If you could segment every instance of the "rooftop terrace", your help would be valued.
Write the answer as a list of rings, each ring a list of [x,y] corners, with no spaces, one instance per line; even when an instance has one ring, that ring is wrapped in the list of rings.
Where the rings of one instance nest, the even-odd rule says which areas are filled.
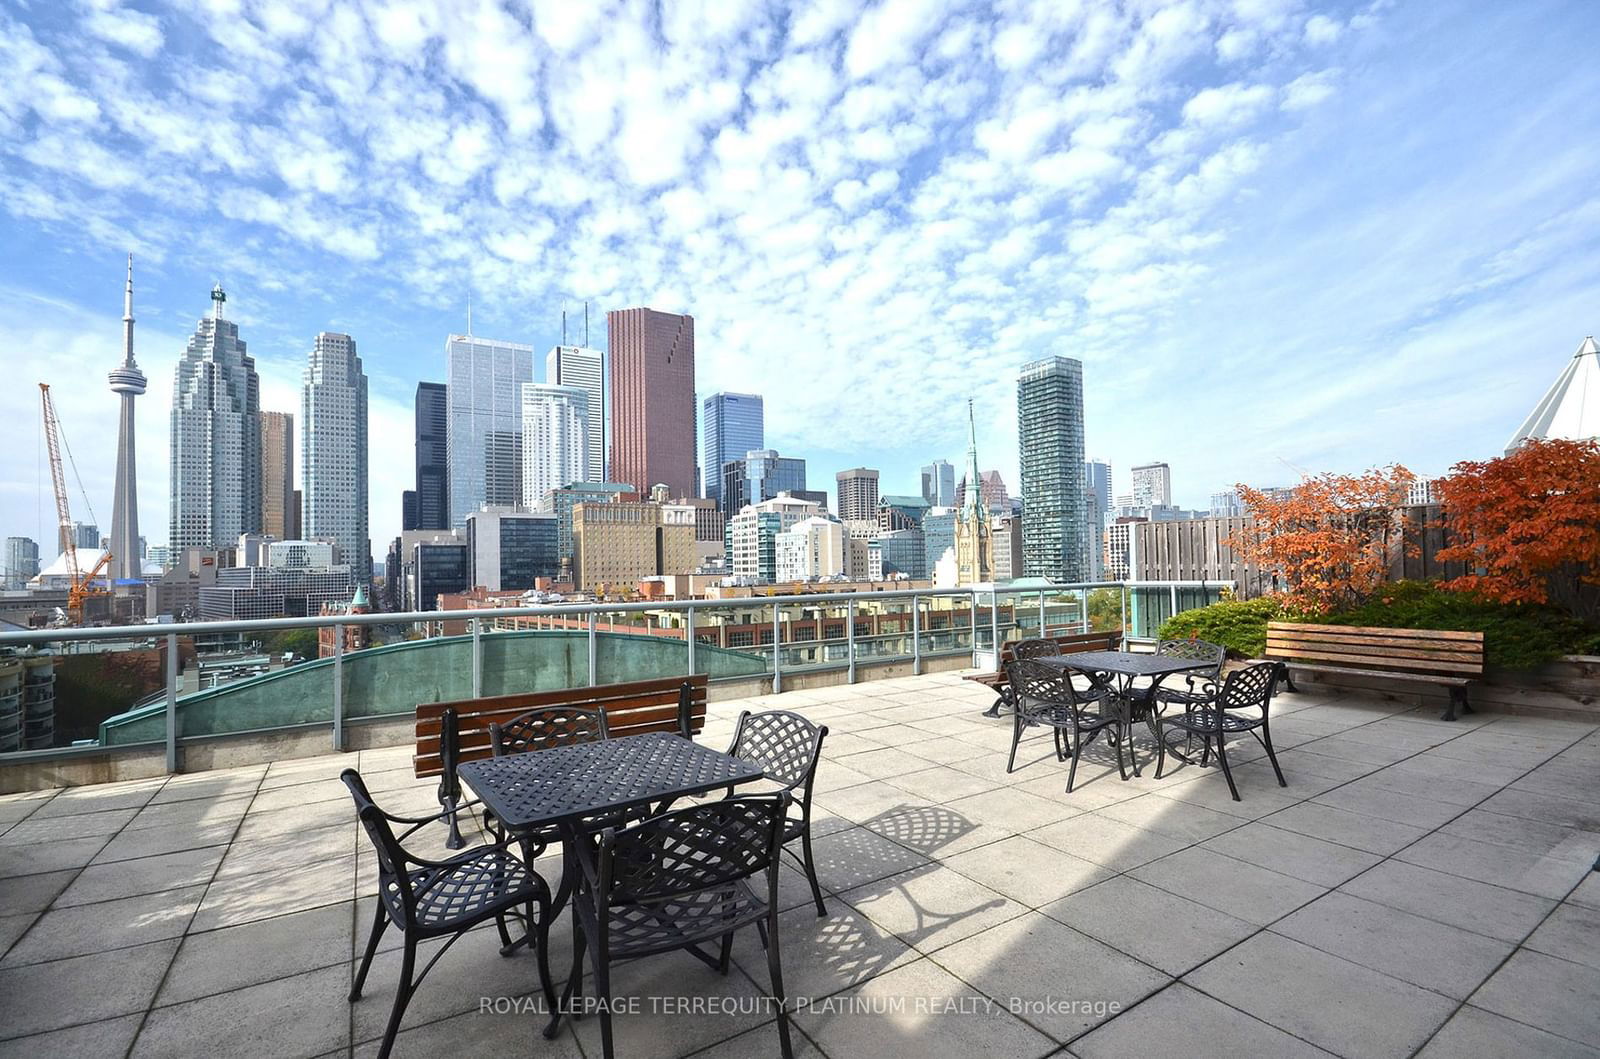
[[[1312,694],[1278,696],[1273,729],[1290,787],[1281,790],[1248,739],[1234,754],[1243,802],[1232,802],[1217,770],[1186,766],[1122,783],[1104,750],[1088,751],[1073,795],[1044,735],[1025,740],[1017,773],[1004,772],[1012,722],[980,717],[989,693],[949,673],[714,703],[702,742],[725,747],[739,709],[792,708],[830,727],[817,784],[816,847],[829,916],[817,919],[802,877],[785,865],[782,950],[799,1054],[819,1056],[1112,1056],[1172,1052],[1288,1056],[1600,1055],[1600,1004],[1600,735],[1593,724],[1481,713],[1450,725],[1394,702]],[[344,999],[371,914],[375,862],[337,773],[355,764],[385,809],[410,814],[434,808],[434,783],[412,778],[409,747],[0,797],[0,1056],[365,1056],[375,1052],[398,975],[395,931],[373,968],[363,1001]],[[744,931],[725,979],[681,952],[622,967],[614,994],[640,998],[640,1013],[617,1016],[619,1057],[775,1055],[777,1033],[753,1001],[768,984],[757,939]],[[552,1042],[536,1036],[541,1017],[492,998],[530,998],[538,990],[531,956],[500,957],[493,925],[475,931],[440,962],[411,1003],[395,1055],[484,1054],[566,1057],[598,1055],[598,1025],[587,1018]],[[570,950],[564,923],[552,943],[558,973]]]

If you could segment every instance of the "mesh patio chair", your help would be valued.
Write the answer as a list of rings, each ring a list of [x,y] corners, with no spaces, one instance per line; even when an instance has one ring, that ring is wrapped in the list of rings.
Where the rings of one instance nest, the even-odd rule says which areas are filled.
[[[1024,659],[1060,654],[1060,648],[1054,640],[1039,638],[1025,638],[1008,645],[1011,659]],[[1002,710],[1015,710],[1015,699],[1008,677],[1004,680],[999,682],[995,689],[996,701],[983,715],[991,717],[999,717]],[[1005,657],[1004,649],[1001,658]]]
[[[1272,745],[1268,717],[1277,674],[1277,663],[1261,662],[1231,672],[1222,684],[1209,683],[1197,689],[1208,694],[1205,700],[1186,709],[1185,713],[1170,717],[1154,716],[1153,721],[1157,729],[1158,754],[1157,779],[1161,778],[1165,756],[1170,750],[1185,761],[1185,755],[1168,746],[1166,733],[1171,730],[1182,731],[1187,739],[1198,737],[1205,741],[1200,764],[1204,766],[1214,751],[1222,768],[1234,801],[1241,801],[1227,757],[1226,742],[1229,737],[1247,731],[1263,745],[1281,787],[1287,786]]]
[[[1008,664],[1008,681],[1013,689],[1016,703],[1013,738],[1007,769],[1008,774],[1014,770],[1015,755],[1024,729],[1032,723],[1053,728],[1058,760],[1070,754],[1071,761],[1066,792],[1071,793],[1083,747],[1092,743],[1103,731],[1116,750],[1119,774],[1126,779],[1120,728],[1122,720],[1107,688],[1096,681],[1088,692],[1076,688],[1067,672],[1032,659],[1022,659]]]
[[[403,934],[401,977],[378,1057],[387,1059],[410,999],[434,965],[463,934],[492,918],[496,923],[506,954],[512,945],[506,917],[521,911],[538,959],[540,982],[548,1004],[556,1002],[548,965],[547,943],[551,895],[546,882],[502,843],[480,845],[443,860],[424,858],[407,851],[401,843],[429,823],[445,821],[450,810],[422,818],[397,817],[376,807],[358,771],[347,769],[340,776],[353,797],[360,821],[378,856],[378,889],[373,926],[348,998],[352,1002],[359,999],[379,941],[392,922]],[[449,938],[413,979],[419,942],[441,936]],[[397,837],[394,824],[409,825]]]
[[[529,711],[503,724],[493,723],[489,729],[492,754],[497,757],[542,751],[551,747],[608,739],[607,721],[603,710],[560,706],[552,706]],[[529,864],[552,843],[560,841],[560,829],[550,827],[536,831],[519,833],[516,837],[521,841],[524,858]],[[485,826],[495,834],[501,833],[498,824],[490,812],[484,811]]]
[[[788,1012],[782,983],[777,914],[778,867],[790,797],[783,792],[704,802],[661,814],[625,829],[611,829],[579,843],[575,854],[583,879],[575,896],[573,964],[559,1011],[581,1011],[574,999],[581,993],[584,953],[590,951],[604,1057],[613,1059],[610,978],[615,963],[683,949],[725,976],[728,972],[733,934],[744,926],[756,925],[766,946],[782,1056],[793,1059]],[[700,946],[719,941],[720,953],[715,957]],[[556,1020],[545,1032],[549,1038],[560,1030]],[[762,886],[750,885],[763,872]]]
[[[1226,650],[1224,646],[1197,639],[1160,640],[1155,652],[1157,656],[1210,663],[1210,668],[1185,675],[1185,687],[1171,687],[1165,682],[1155,688],[1153,695],[1146,694],[1145,701],[1171,705],[1181,705],[1188,708],[1207,702],[1216,685],[1221,683],[1221,672],[1226,656]]]
[[[812,848],[811,825],[811,804],[815,774],[828,727],[816,725],[800,715],[789,711],[775,710],[757,714],[742,710],[727,754],[760,766],[768,779],[789,794],[791,814],[785,820],[783,841],[785,850],[801,867],[810,886],[819,918],[827,914],[816,872]],[[789,845],[799,839],[803,855],[797,856]]]

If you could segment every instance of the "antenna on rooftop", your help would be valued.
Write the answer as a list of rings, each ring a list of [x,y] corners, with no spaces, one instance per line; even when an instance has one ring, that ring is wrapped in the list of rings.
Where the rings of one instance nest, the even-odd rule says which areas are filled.
[[[567,346],[567,316],[564,304],[561,314],[561,346]]]
[[[585,299],[584,308],[584,344],[585,348],[590,348],[589,337],[589,303]]]
[[[467,320],[466,333],[467,337],[471,337],[472,333],[472,328],[471,317],[472,313],[470,284],[467,293]]]

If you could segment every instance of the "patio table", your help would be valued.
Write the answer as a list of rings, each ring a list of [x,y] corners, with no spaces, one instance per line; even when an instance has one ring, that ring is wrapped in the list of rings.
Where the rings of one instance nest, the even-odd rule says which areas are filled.
[[[1135,777],[1140,775],[1137,757],[1133,754],[1132,731],[1134,722],[1139,719],[1149,719],[1156,738],[1154,713],[1160,711],[1154,695],[1162,680],[1170,674],[1206,670],[1215,665],[1207,661],[1119,651],[1093,651],[1070,654],[1038,656],[1035,660],[1050,666],[1083,673],[1095,681],[1095,674],[1107,674],[1113,681],[1104,685],[1112,694],[1121,714],[1120,737],[1126,739]],[[1151,685],[1136,697],[1132,682],[1139,677],[1151,678]]]
[[[458,766],[458,774],[510,833],[529,832],[556,826],[563,835],[562,880],[550,906],[552,919],[565,907],[579,872],[573,845],[596,817],[611,818],[638,806],[663,806],[673,800],[762,779],[765,774],[759,766],[700,745],[673,733],[656,732],[553,747],[544,750],[468,762]],[[544,1035],[552,1037],[559,1024],[560,1011],[553,1011]]]

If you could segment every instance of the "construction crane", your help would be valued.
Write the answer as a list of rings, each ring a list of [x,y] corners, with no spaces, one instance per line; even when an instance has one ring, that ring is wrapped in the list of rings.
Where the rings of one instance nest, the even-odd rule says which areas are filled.
[[[84,602],[87,597],[107,594],[106,590],[94,588],[93,583],[111,562],[110,551],[105,552],[88,572],[82,571],[78,558],[62,463],[58,421],[51,396],[49,384],[40,382],[43,424],[59,522],[59,537],[69,576],[69,588],[67,613],[72,623],[81,623]]]

